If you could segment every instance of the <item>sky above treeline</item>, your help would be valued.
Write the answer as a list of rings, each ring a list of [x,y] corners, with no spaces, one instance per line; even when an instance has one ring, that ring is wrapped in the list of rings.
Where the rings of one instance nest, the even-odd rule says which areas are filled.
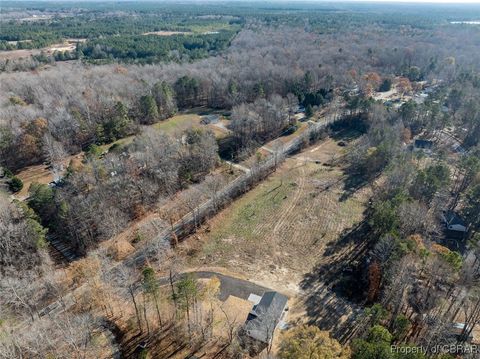
[[[451,5],[460,4],[467,4],[465,3],[474,4],[480,4],[480,0],[459,0],[455,1],[451,0],[341,0],[338,2],[363,2],[367,3],[371,2],[386,3],[432,3],[453,4]],[[291,0],[287,2],[332,2],[332,0]],[[287,0],[276,0],[279,2],[284,2]],[[270,0],[271,2],[275,2],[275,0]]]
[[[385,2],[400,3],[435,3],[454,4],[471,3],[476,4],[480,4],[480,0],[461,0],[457,1],[447,0],[342,0],[345,2],[382,2],[387,3]],[[318,1],[328,2],[328,0],[320,0]],[[301,1],[303,0],[299,0],[297,1]]]

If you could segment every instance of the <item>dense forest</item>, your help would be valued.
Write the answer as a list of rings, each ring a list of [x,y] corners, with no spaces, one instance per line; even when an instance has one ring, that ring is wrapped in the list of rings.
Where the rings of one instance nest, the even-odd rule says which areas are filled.
[[[43,49],[40,53],[31,57],[34,62],[40,64],[56,61],[81,60],[88,61],[110,61],[114,59],[130,62],[149,63],[163,61],[195,60],[224,49],[244,23],[244,18],[235,16],[218,16],[214,17],[204,16],[200,13],[184,14],[175,7],[170,7],[150,9],[140,6],[128,15],[127,8],[120,7],[106,12],[98,8],[91,9],[81,8],[64,8],[48,10],[43,8],[37,13],[34,5],[27,10],[35,13],[32,22],[18,17],[14,5],[2,10],[2,32],[0,36],[0,50]],[[67,50],[56,50],[52,53],[48,53],[48,47],[55,44],[60,44],[65,41],[75,44],[74,48]],[[13,64],[4,63],[3,67],[7,68]]]
[[[356,252],[346,260],[339,249],[338,262],[326,268],[319,264],[313,276],[355,310],[347,331],[314,322],[318,304],[306,307],[301,318],[291,323],[275,349],[267,346],[265,358],[450,359],[456,354],[431,351],[441,345],[468,345],[480,323],[479,270],[480,244],[480,27],[450,22],[478,20],[480,8],[473,6],[326,4],[171,4],[126,2],[121,4],[97,3],[3,2],[1,13],[0,54],[23,49],[41,49],[67,39],[77,39],[74,50],[0,61],[0,176],[0,357],[109,357],[119,352],[126,357],[151,357],[142,341],[129,355],[124,343],[139,337],[167,352],[169,346],[194,353],[209,349],[219,358],[252,358],[222,306],[227,325],[222,337],[215,337],[213,308],[220,286],[216,277],[203,282],[185,273],[187,258],[199,255],[195,246],[184,248],[178,243],[203,225],[205,234],[211,230],[208,220],[246,193],[277,171],[286,157],[331,137],[342,149],[340,155],[310,163],[324,166],[315,173],[341,172],[342,194],[339,204],[361,192],[368,194],[362,221],[338,240],[339,247],[350,240]],[[205,125],[165,133],[156,127],[197,111],[221,117],[221,137]],[[21,172],[43,165],[56,175],[53,184],[31,183],[24,198],[16,197],[22,189]],[[52,256],[51,241],[60,242],[75,254],[76,261],[66,265]],[[447,236],[443,217],[461,218],[462,236],[453,240]],[[43,311],[54,303],[71,303],[72,310],[59,311],[53,320]],[[431,348],[429,353],[392,352],[391,347]],[[312,202],[333,184],[309,194]],[[140,230],[147,219],[152,221],[148,231]],[[265,146],[281,139],[284,147]],[[463,325],[452,336],[452,323]],[[394,100],[383,100],[391,92],[399,96]],[[147,33],[169,31],[168,37]],[[464,358],[475,358],[477,354],[462,352]],[[302,187],[295,182],[284,186]]]

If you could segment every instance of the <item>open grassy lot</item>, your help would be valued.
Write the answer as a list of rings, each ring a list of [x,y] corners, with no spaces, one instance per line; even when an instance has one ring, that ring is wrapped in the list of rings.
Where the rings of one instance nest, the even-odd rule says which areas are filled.
[[[192,265],[225,267],[229,270],[244,274],[253,279],[284,291],[297,292],[299,283],[304,275],[322,260],[326,246],[339,240],[342,233],[362,220],[369,193],[368,188],[356,193],[345,200],[341,200],[344,184],[344,177],[342,169],[324,163],[336,153],[339,157],[344,150],[330,139],[316,147],[310,148],[288,160],[273,174],[269,178],[235,202],[211,220],[203,232],[199,233],[197,240],[186,241],[184,245],[188,250]]]
[[[228,134],[228,130],[217,124],[211,124],[205,125],[201,123],[202,116],[196,113],[180,113],[166,120],[157,123],[153,125],[154,128],[165,132],[169,134],[173,134],[178,133],[192,127],[197,128],[207,128],[213,131],[213,132],[218,139]]]
[[[154,128],[163,131],[167,133],[173,133],[182,131],[193,126],[200,126],[200,116],[196,114],[178,114],[169,119],[165,120],[166,121],[161,121],[153,125]]]

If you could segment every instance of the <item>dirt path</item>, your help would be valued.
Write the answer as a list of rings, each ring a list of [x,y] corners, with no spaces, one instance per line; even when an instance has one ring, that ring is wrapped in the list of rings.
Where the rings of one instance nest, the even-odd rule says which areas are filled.
[[[270,154],[274,154],[275,152],[271,149],[265,145],[260,148],[262,149],[270,153]]]
[[[246,173],[250,173],[250,169],[245,166],[242,165],[237,163],[234,163],[230,161],[224,161],[231,166],[236,168]]]

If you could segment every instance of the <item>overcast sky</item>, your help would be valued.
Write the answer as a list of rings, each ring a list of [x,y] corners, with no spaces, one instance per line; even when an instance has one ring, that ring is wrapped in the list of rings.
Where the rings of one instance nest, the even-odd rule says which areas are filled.
[[[407,3],[405,2],[412,3],[441,3],[450,4],[473,3],[480,4],[480,0],[459,0],[455,1],[449,0],[342,0],[345,2],[384,2]],[[329,2],[328,0],[320,0],[318,1]],[[305,1],[303,0],[293,0],[296,1]]]
[[[274,2],[285,3],[299,2],[310,3],[337,3],[346,3],[350,2],[355,3],[409,3],[413,4],[430,3],[448,4],[452,5],[467,4],[480,4],[480,0],[417,0],[336,0],[275,0],[263,0],[270,3]],[[256,0],[243,0],[253,2]],[[202,0],[196,0],[192,0],[195,1],[202,2]],[[204,1],[216,1],[214,0],[203,0]]]
[[[404,2],[415,3],[444,3],[451,4],[470,3],[475,3],[480,4],[480,0],[461,0],[457,1],[447,0],[346,0],[344,1],[351,2],[393,2],[400,3]]]

